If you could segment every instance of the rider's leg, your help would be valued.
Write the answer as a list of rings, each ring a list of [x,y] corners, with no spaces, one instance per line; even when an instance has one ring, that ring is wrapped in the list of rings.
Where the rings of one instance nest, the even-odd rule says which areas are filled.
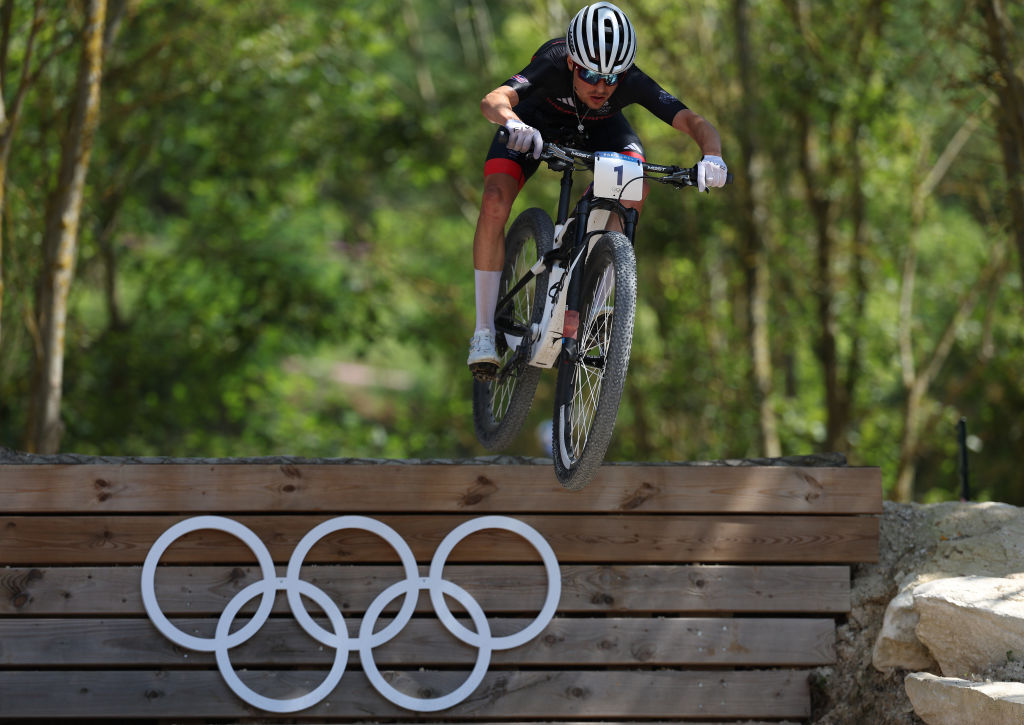
[[[484,165],[484,186],[474,239],[474,249],[476,323],[467,363],[478,379],[488,379],[497,373],[499,360],[494,343],[494,313],[500,289],[501,270],[504,264],[504,231],[514,201],[524,183],[536,169],[539,162],[518,152],[510,150],[496,131]]]
[[[480,211],[474,237],[473,249],[476,295],[476,330],[486,329],[494,331],[494,309],[497,302],[501,272],[504,262],[504,230],[514,201],[520,187],[520,181],[511,175],[499,172],[488,175],[485,180]]]
[[[589,150],[597,151],[606,150],[617,150],[620,154],[638,159],[642,162],[646,159],[643,143],[624,116],[620,113],[593,124],[589,130]],[[648,182],[644,179],[640,201],[622,200],[624,206],[635,209],[640,212],[649,190]],[[620,217],[616,214],[610,214],[605,229],[623,232]]]
[[[621,201],[622,205],[628,208],[636,209],[638,215],[642,210],[643,205],[649,190],[649,186],[648,181],[644,180],[641,200],[637,201]],[[605,228],[611,231],[623,231],[619,214],[610,214]]]
[[[471,340],[467,364],[478,379],[489,380],[497,373],[499,361],[494,340],[494,314],[499,295],[502,270],[504,262],[504,230],[514,201],[522,184],[521,179],[509,173],[493,172],[486,174],[480,212],[474,236],[473,258],[474,266],[476,321],[474,334]]]

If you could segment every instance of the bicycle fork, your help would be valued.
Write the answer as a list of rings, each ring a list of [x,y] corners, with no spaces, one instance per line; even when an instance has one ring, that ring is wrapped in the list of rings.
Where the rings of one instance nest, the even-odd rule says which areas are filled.
[[[577,206],[575,237],[572,247],[569,284],[567,295],[562,339],[563,345],[560,362],[575,363],[579,356],[579,330],[582,290],[588,253],[592,237],[604,235],[607,229],[587,230],[587,222],[594,207],[593,199],[589,195],[582,198]],[[623,231],[632,244],[639,213],[633,208],[619,207],[624,211]]]
[[[586,260],[587,238],[586,221],[589,217],[591,204],[590,198],[584,197],[577,206],[576,224],[569,269],[569,279],[563,325],[561,363],[573,364],[578,356],[578,334],[581,290]]]

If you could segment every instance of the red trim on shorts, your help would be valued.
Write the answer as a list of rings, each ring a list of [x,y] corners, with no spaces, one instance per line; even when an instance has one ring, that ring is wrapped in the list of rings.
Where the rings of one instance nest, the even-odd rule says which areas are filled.
[[[517,163],[509,159],[501,158],[494,158],[485,161],[484,174],[485,178],[490,175],[498,173],[503,173],[511,176],[517,180],[519,189],[523,187],[526,179],[521,166]]]
[[[639,159],[643,164],[645,161],[645,157],[641,154],[637,152],[630,150],[623,150],[619,152],[621,155],[633,157]]]

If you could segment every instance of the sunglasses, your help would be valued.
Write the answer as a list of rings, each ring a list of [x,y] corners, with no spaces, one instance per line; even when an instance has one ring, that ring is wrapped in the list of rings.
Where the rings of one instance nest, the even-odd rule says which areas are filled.
[[[575,67],[577,75],[582,81],[590,85],[597,85],[597,82],[604,81],[606,85],[611,86],[616,85],[619,79],[619,74],[614,73],[610,74],[601,74],[577,65]]]

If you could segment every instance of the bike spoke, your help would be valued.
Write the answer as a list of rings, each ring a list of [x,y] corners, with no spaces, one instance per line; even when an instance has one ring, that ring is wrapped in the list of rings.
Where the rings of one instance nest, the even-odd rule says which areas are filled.
[[[573,455],[578,458],[584,450],[598,407],[605,372],[604,363],[610,344],[614,306],[614,267],[609,266],[605,271],[600,284],[596,286],[594,298],[589,301],[587,320],[580,342],[581,355],[575,371],[574,392],[570,413],[570,432]]]
[[[499,363],[499,378],[491,384],[491,406],[494,418],[498,420],[504,417],[513,399],[520,370],[515,358],[517,350],[503,343],[504,352]],[[531,324],[534,285],[528,285],[516,294],[512,301],[512,312],[511,326],[528,331]],[[525,244],[515,260],[511,277],[512,282],[519,279],[528,271],[535,261],[529,258],[536,256],[534,250]],[[502,289],[499,296],[505,294],[506,290]],[[498,335],[505,334],[499,331]]]

